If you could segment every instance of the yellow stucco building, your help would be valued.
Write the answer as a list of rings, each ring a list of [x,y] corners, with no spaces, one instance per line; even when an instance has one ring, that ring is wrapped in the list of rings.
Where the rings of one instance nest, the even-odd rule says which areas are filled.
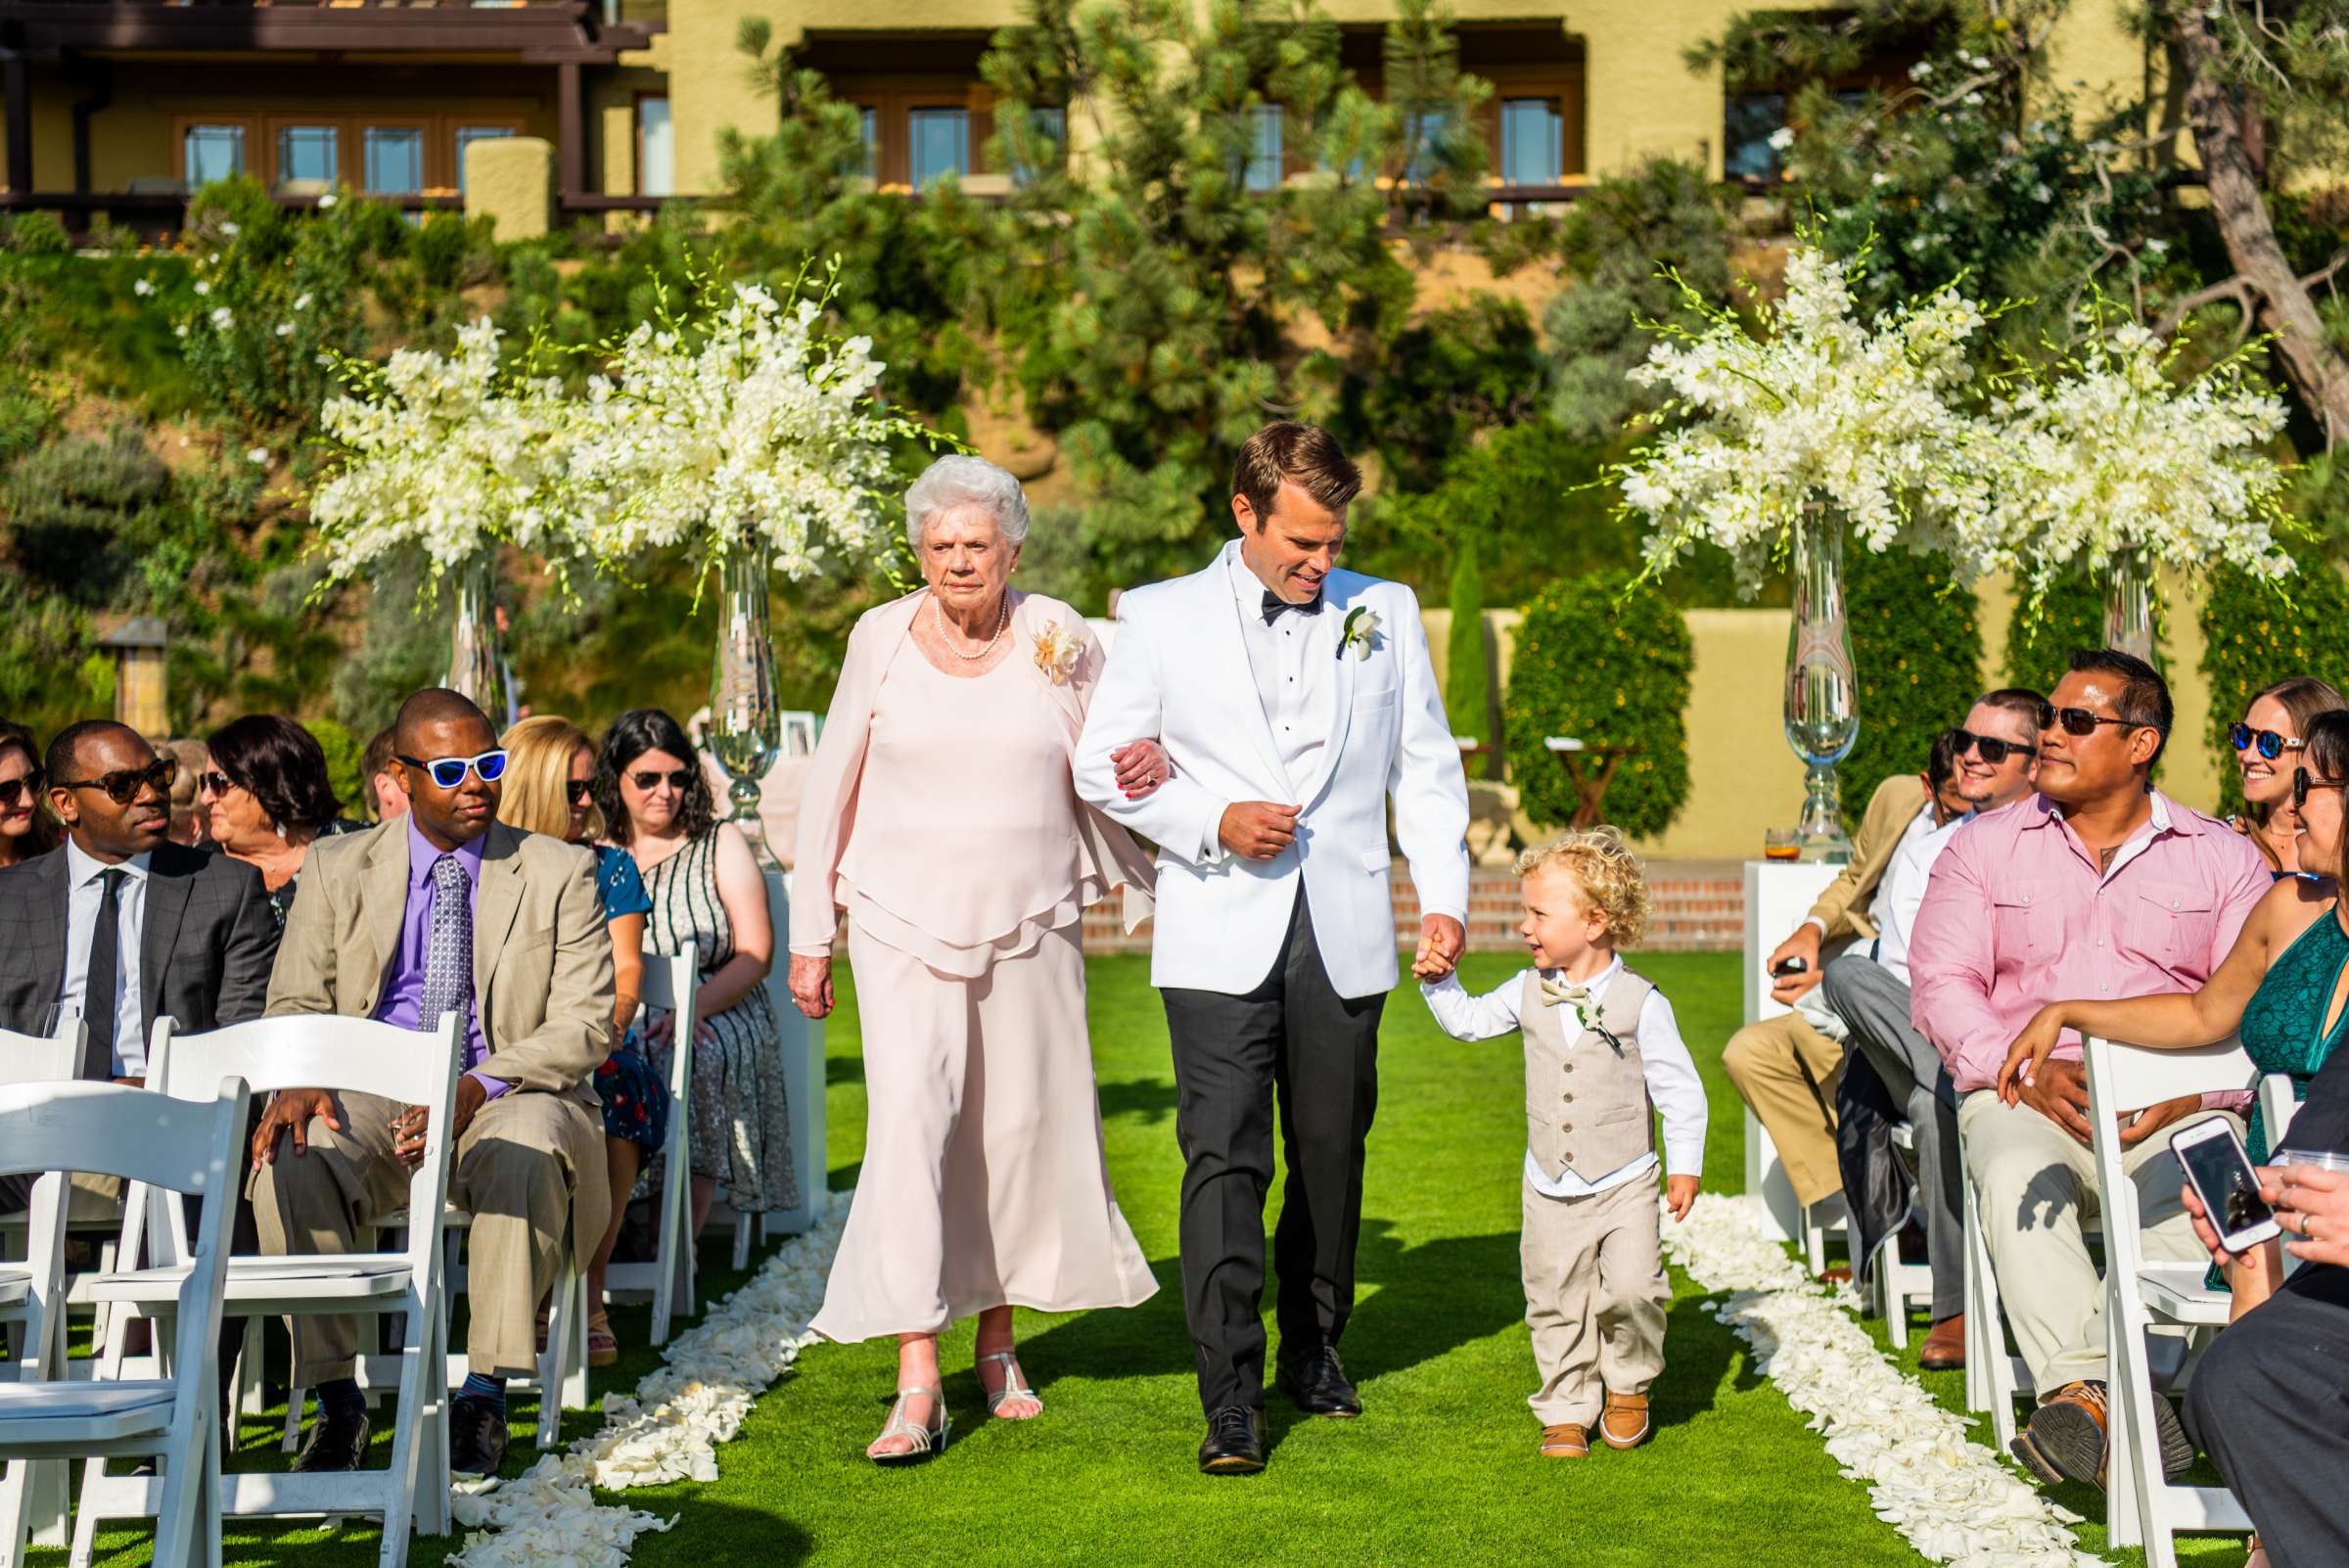
[[[253,174],[292,204],[341,184],[414,209],[463,207],[470,147],[524,136],[553,148],[548,213],[558,221],[718,192],[720,132],[770,130],[778,110],[758,88],[737,44],[744,21],[760,18],[865,114],[873,177],[884,186],[913,188],[949,173],[982,192],[1004,181],[986,165],[990,104],[978,68],[992,30],[1020,21],[1019,0],[517,0],[175,4],[165,0],[0,0],[0,208],[59,210],[75,227],[100,210],[120,224],[171,228],[191,188],[230,173]],[[1727,94],[1719,70],[1691,71],[1682,55],[1751,0],[1453,0],[1463,66],[1496,85],[1488,120],[1497,201],[1567,200],[1581,183],[1660,153],[1700,161],[1719,175],[1768,179],[1776,171],[1769,135],[1783,122],[1786,93]],[[2097,88],[2138,89],[2147,66],[2114,0],[2082,0],[2048,52],[2051,73]],[[1379,35],[1392,0],[1324,0],[1359,80],[1378,91]],[[1268,184],[1303,169],[1273,109],[1266,111],[1251,177]]]

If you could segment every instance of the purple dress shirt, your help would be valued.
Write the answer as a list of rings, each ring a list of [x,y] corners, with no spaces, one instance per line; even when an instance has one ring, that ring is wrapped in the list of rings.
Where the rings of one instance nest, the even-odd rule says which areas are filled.
[[[444,853],[452,854],[466,878],[470,912],[477,912],[483,844],[479,838],[444,853],[424,836],[410,814],[407,831],[410,865],[399,941],[373,1019],[414,1031],[428,1026],[418,1015],[425,987],[433,908],[436,897],[433,869]],[[463,1064],[492,1098],[509,1090],[510,1084],[473,1070],[489,1054],[480,1024],[478,974],[475,978],[476,1006],[471,1009],[461,1046]]]

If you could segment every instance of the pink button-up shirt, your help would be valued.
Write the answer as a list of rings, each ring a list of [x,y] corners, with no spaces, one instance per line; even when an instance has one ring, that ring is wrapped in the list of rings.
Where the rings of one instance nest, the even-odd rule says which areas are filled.
[[[2037,796],[1973,820],[1959,830],[1934,867],[1911,938],[1912,1022],[1944,1058],[1959,1092],[1992,1088],[2010,1044],[2039,1007],[2054,1000],[2117,998],[2198,990],[2223,960],[2254,906],[2274,886],[2268,867],[2247,839],[2155,792],[2151,819],[2123,845],[2106,873],[2047,797]],[[2066,1030],[2057,1056],[2077,1059],[2081,1049],[2077,1033]]]

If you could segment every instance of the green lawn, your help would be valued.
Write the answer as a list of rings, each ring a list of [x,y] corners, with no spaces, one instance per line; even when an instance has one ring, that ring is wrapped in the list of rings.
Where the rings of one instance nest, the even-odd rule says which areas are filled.
[[[675,1530],[640,1539],[633,1559],[646,1568],[714,1564],[1087,1564],[1454,1563],[1859,1568],[1924,1561],[1871,1512],[1864,1488],[1847,1480],[1683,1279],[1671,1316],[1667,1371],[1654,1393],[1658,1437],[1643,1450],[1568,1464],[1535,1457],[1536,1423],[1522,1401],[1534,1382],[1515,1260],[1522,1125],[1521,1058],[1513,1039],[1467,1047],[1442,1038],[1408,988],[1391,1001],[1382,1043],[1382,1103],[1371,1144],[1357,1311],[1344,1347],[1368,1409],[1359,1422],[1305,1421],[1271,1399],[1272,1464],[1260,1478],[1207,1481],[1192,1468],[1200,1425],[1176,1283],[1174,1095],[1163,1018],[1142,958],[1090,964],[1095,1056],[1113,1178],[1163,1289],[1139,1310],[1060,1316],[1022,1314],[1023,1362],[1050,1407],[1033,1424],[987,1422],[965,1326],[944,1351],[956,1441],[941,1459],[914,1470],[882,1471],[861,1456],[885,1415],[895,1379],[892,1346],[813,1347],[719,1455],[719,1480],[626,1493],[629,1504],[682,1517]],[[1652,955],[1640,963],[1673,998],[1713,1098],[1708,1184],[1733,1191],[1741,1171],[1739,1106],[1717,1058],[1737,1018],[1737,959],[1719,955]],[[866,1111],[852,984],[830,1038],[831,1171],[836,1189],[855,1183]],[[310,1530],[231,1533],[226,1560],[368,1568],[378,1532],[358,1525],[331,1536]],[[2197,1568],[2239,1564],[2239,1545],[2216,1540],[2188,1546]],[[1468,960],[1471,987],[1497,985],[1515,965],[1499,956]],[[143,1560],[146,1543],[127,1532],[107,1537],[109,1563]],[[603,1387],[631,1385],[654,1361],[635,1351]],[[1945,1405],[1961,1405],[1961,1378],[1953,1372],[1924,1379]],[[434,1568],[449,1544],[420,1540],[410,1560]],[[624,1343],[642,1337],[643,1312],[614,1314]],[[2101,1514],[2099,1498],[2065,1495],[2074,1511]],[[598,1417],[573,1413],[566,1434],[591,1431]],[[518,1424],[513,1470],[528,1462],[528,1439]],[[239,1467],[284,1461],[248,1448]]]

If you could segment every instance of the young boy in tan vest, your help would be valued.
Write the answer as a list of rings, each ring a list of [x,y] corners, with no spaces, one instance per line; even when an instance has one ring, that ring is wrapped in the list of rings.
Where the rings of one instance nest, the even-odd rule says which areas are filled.
[[[1522,1275],[1541,1386],[1528,1401],[1543,1425],[1540,1453],[1564,1458],[1588,1457],[1591,1425],[1612,1449],[1635,1448],[1650,1435],[1647,1391],[1661,1370],[1669,1288],[1661,1261],[1654,1123],[1659,1111],[1664,1122],[1664,1197],[1676,1220],[1684,1219],[1697,1195],[1708,1116],[1702,1083],[1665,997],[1616,954],[1645,932],[1649,900],[1638,864],[1616,828],[1559,834],[1519,856],[1525,915],[1520,930],[1536,965],[1490,993],[1472,998],[1441,961],[1423,961],[1413,968],[1438,1024],[1455,1038],[1472,1041],[1521,1031],[1526,1057],[1528,1144],[1523,1176]]]

